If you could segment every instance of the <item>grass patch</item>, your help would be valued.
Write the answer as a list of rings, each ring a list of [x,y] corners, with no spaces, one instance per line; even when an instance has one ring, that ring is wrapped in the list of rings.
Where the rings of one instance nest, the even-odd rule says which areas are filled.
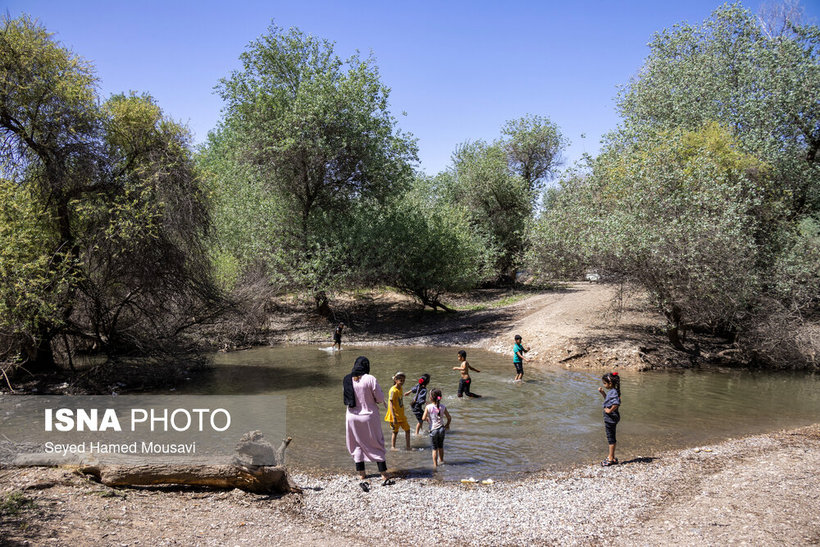
[[[25,511],[36,509],[36,503],[31,499],[26,497],[20,492],[13,492],[6,495],[0,502],[0,515],[5,516],[16,516]]]
[[[518,302],[528,298],[532,294],[520,292],[520,293],[508,295],[493,301],[464,305],[455,307],[458,311],[483,311],[507,306]]]

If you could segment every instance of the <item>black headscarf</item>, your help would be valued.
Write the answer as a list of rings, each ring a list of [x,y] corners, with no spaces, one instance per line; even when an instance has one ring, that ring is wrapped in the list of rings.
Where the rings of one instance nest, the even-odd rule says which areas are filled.
[[[343,380],[343,392],[345,405],[351,408],[356,406],[355,392],[353,386],[353,377],[359,377],[370,372],[370,364],[368,359],[363,356],[359,356],[356,360],[351,373],[345,376]]]

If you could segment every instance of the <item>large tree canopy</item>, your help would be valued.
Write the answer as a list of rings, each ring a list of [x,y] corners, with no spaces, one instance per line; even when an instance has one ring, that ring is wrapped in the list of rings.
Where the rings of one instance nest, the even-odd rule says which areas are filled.
[[[394,194],[410,181],[412,174],[409,163],[415,159],[415,143],[397,130],[395,121],[388,109],[388,89],[380,82],[378,70],[372,58],[362,60],[357,54],[344,61],[335,54],[333,44],[304,34],[295,28],[286,32],[272,25],[268,32],[252,43],[241,56],[243,68],[222,81],[218,89],[225,102],[224,128],[233,132],[242,152],[240,161],[256,168],[257,175],[291,212],[292,242],[303,253],[309,253],[315,236],[323,231],[324,214],[342,214],[355,200],[370,199],[381,201]]]
[[[535,210],[538,193],[552,176],[561,159],[561,152],[567,143],[557,126],[546,117],[528,115],[505,123],[501,132],[503,137],[490,144],[481,140],[460,144],[453,154],[451,167],[441,175],[446,197],[454,207],[462,207],[477,233],[485,239],[491,251],[485,255],[494,261],[484,269],[494,272],[499,279],[513,280],[528,240],[527,232]]]
[[[542,254],[538,261],[552,269],[596,267],[622,276],[646,289],[669,322],[671,342],[681,349],[680,332],[688,326],[701,325],[723,332],[733,330],[745,319],[763,283],[759,265],[767,253],[756,237],[765,219],[768,167],[738,150],[737,144],[728,131],[714,124],[701,131],[672,130],[645,136],[628,148],[602,154],[585,175],[566,179],[538,226],[535,249]],[[571,251],[577,262],[566,262],[559,251]],[[570,249],[555,245],[555,241],[571,242]]]
[[[448,200],[455,206],[463,208],[477,233],[484,237],[492,251],[494,262],[491,266],[496,275],[513,278],[526,238],[527,224],[532,214],[533,193],[525,179],[510,170],[504,148],[499,145],[489,145],[482,141],[463,143],[453,155],[453,167],[443,176],[446,183]]]
[[[0,307],[9,312],[0,314],[0,340],[5,360],[18,356],[31,368],[45,369],[54,366],[54,341],[112,351],[165,347],[213,298],[207,264],[202,261],[201,242],[207,226],[207,211],[193,166],[187,131],[163,117],[160,110],[148,96],[115,96],[100,106],[96,93],[94,74],[89,64],[54,42],[48,32],[27,18],[3,20],[0,32],[0,177],[8,208],[4,209],[0,261]]]
[[[773,165],[784,195],[789,197],[788,208],[796,215],[810,214],[820,209],[820,104],[817,91],[820,87],[820,27],[787,21],[789,31],[774,35],[766,31],[757,18],[737,4],[720,7],[701,26],[680,25],[656,34],[650,44],[651,53],[640,72],[620,93],[618,107],[625,122],[621,137],[656,128],[683,127],[694,131],[715,120],[730,129],[744,149]]]
[[[650,45],[652,51],[640,73],[622,90],[618,103],[625,123],[609,137],[601,157],[565,177],[559,189],[548,192],[546,213],[539,220],[534,241],[534,262],[543,272],[578,271],[588,267],[602,268],[647,290],[669,321],[671,342],[683,350],[680,332],[685,327],[707,328],[735,340],[750,360],[789,365],[812,361],[818,343],[806,343],[805,321],[820,316],[817,245],[820,214],[820,163],[817,156],[820,133],[820,29],[787,21],[786,32],[772,33],[739,5],[725,5],[700,26],[682,25],[655,35]]]
[[[527,115],[518,119],[507,121],[501,130],[502,138],[500,145],[506,151],[508,163],[512,171],[520,176],[526,181],[533,196],[542,189],[544,184],[555,174],[555,170],[561,163],[561,154],[567,143],[560,130],[556,124],[547,118],[533,115]]]
[[[333,43],[306,35],[296,29],[285,31],[272,24],[267,33],[251,43],[241,56],[242,68],[220,82],[218,90],[225,102],[223,121],[201,154],[215,195],[214,221],[215,225],[214,251],[222,277],[234,282],[259,265],[276,287],[320,292],[344,282],[356,283],[361,276],[349,259],[355,251],[357,223],[368,221],[366,216],[386,206],[409,187],[413,174],[411,164],[416,158],[415,141],[400,132],[388,108],[389,89],[381,83],[375,60],[354,55],[344,61],[335,54]],[[369,211],[363,218],[355,213]]]

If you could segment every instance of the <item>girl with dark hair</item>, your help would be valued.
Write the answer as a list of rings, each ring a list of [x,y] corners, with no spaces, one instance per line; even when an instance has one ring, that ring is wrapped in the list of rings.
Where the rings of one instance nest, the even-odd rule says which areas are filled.
[[[422,426],[424,409],[427,398],[427,386],[430,380],[430,375],[425,373],[418,379],[418,383],[410,390],[403,395],[408,397],[411,393],[415,394],[411,404],[411,408],[418,421],[415,431],[416,436],[420,433]]]
[[[386,471],[384,439],[381,426],[378,405],[384,402],[384,394],[375,377],[369,374],[370,370],[369,360],[362,356],[357,359],[350,374],[346,375],[343,380],[344,402],[347,407],[346,418],[346,442],[348,450],[353,458],[357,472],[362,479],[366,478],[365,461],[376,462],[378,469],[385,481],[389,478]]]
[[[604,386],[598,388],[599,393],[604,397],[603,406],[605,430],[609,447],[608,457],[602,463],[603,467],[620,463],[615,456],[616,440],[616,429],[617,425],[620,420],[619,409],[621,402],[620,378],[617,372],[612,372],[601,376]]]
[[[445,436],[445,432],[449,427],[451,421],[451,417],[444,404],[441,404],[442,393],[440,389],[435,388],[430,391],[430,397],[431,403],[427,405],[424,412],[423,419],[429,421],[430,425],[430,434],[432,446],[432,452],[434,467],[438,467],[439,464],[444,464],[444,452],[443,445]],[[447,421],[444,424],[442,416],[446,417]]]

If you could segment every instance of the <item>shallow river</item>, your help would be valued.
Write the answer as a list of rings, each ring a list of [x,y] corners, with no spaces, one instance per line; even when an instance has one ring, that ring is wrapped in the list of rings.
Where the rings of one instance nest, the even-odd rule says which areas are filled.
[[[431,373],[430,387],[440,387],[453,420],[445,441],[446,465],[434,475],[447,480],[462,478],[499,478],[536,470],[600,461],[607,453],[602,417],[599,372],[563,370],[539,370],[525,364],[525,382],[513,382],[514,371],[510,357],[473,349],[467,350],[469,363],[482,372],[472,374],[473,392],[483,396],[475,399],[456,398],[459,374],[451,368],[457,365],[457,348],[431,348],[345,347],[343,352],[330,353],[314,347],[294,346],[250,350],[216,355],[212,371],[179,391],[191,394],[274,394],[287,396],[286,430],[294,439],[288,450],[288,465],[298,469],[352,472],[352,461],[345,447],[345,414],[341,384],[357,356],[368,356],[372,371],[386,395],[397,369],[407,373],[406,392],[422,373]],[[618,458],[622,460],[650,457],[663,450],[700,445],[733,437],[820,422],[820,374],[697,371],[623,372],[621,419],[618,429]],[[388,467],[406,470],[413,476],[429,476],[433,472],[428,436],[411,436],[412,451],[387,452]],[[405,397],[405,407],[412,431],[416,422]],[[389,451],[390,429],[385,421],[383,428]],[[396,446],[404,447],[403,431]],[[368,465],[368,472],[375,472],[375,465]]]

